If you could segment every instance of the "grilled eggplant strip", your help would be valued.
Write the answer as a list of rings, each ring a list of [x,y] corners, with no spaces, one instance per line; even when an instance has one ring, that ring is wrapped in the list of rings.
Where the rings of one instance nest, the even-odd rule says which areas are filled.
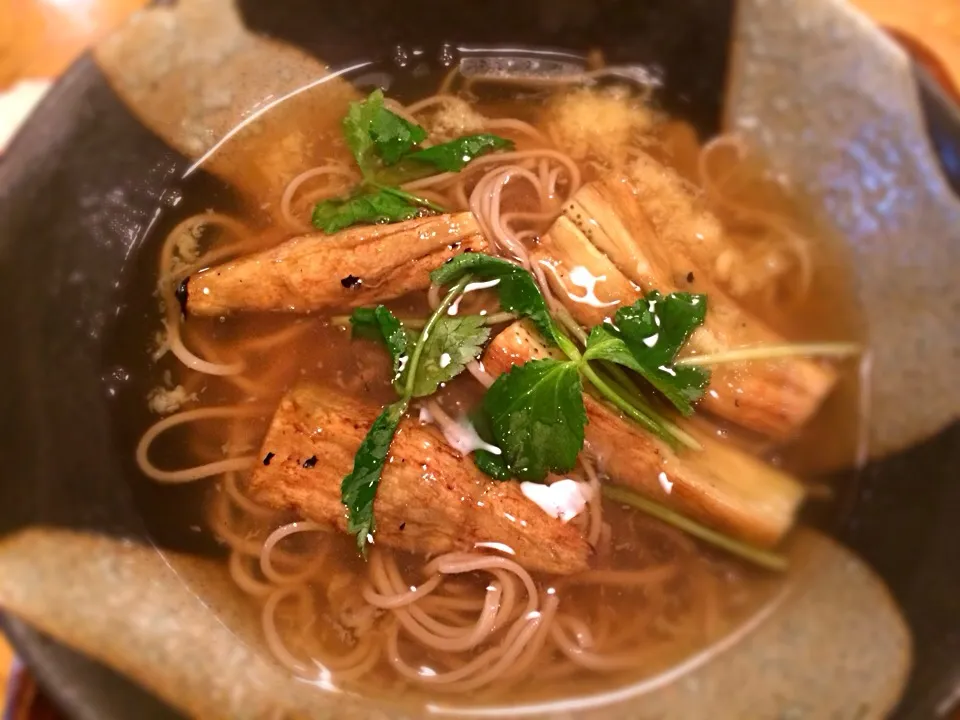
[[[605,254],[590,244],[574,222],[562,214],[531,252],[531,259],[544,268],[547,280],[555,294],[564,304],[572,316],[583,326],[592,327],[613,316],[619,307],[631,304],[642,296],[640,290],[624,276]]]
[[[537,261],[554,269],[549,274],[556,289],[570,290],[570,275],[580,266],[598,279],[592,290],[599,302],[592,305],[557,293],[580,323],[591,325],[614,314],[619,305],[629,305],[650,289],[666,293],[689,289],[684,281],[694,264],[676,248],[665,250],[635,196],[636,191],[628,180],[613,175],[583,186],[545,236],[538,250]],[[811,418],[836,381],[835,371],[809,359],[795,358],[725,364],[712,368],[712,379],[700,406],[716,415],[754,431],[776,438],[787,438]],[[738,348],[783,344],[786,340],[749,313],[707,279],[707,273],[698,273],[697,291],[708,295],[708,311],[704,324],[693,333],[686,347],[691,354],[715,354]],[[574,296],[584,292],[573,287]]]
[[[588,393],[584,397],[588,421],[585,433],[587,445],[597,457],[602,469],[617,484],[626,486],[691,518],[741,540],[768,547],[778,542],[792,525],[803,496],[803,488],[794,478],[708,435],[692,432],[703,447],[701,451],[677,452]],[[492,342],[483,357],[484,367],[494,375],[507,371],[511,366],[553,354],[532,327],[524,321],[507,326]]]
[[[591,550],[577,528],[550,516],[524,496],[518,483],[492,481],[445,442],[440,432],[409,417],[401,421],[378,487],[374,508],[376,544],[426,555],[469,550],[488,545],[512,549],[511,558],[529,570],[558,574],[572,574],[586,569]],[[253,499],[271,507],[293,510],[305,518],[346,531],[346,516],[340,493],[341,479],[350,472],[356,451],[379,409],[327,388],[306,384],[296,387],[281,400],[260,453],[270,463],[257,466],[251,477],[248,490]]]
[[[488,244],[471,212],[419,218],[395,224],[354,227],[333,235],[313,234],[294,238],[273,248],[246,256],[196,273],[185,281],[178,296],[187,314],[206,316],[242,311],[314,312],[329,309],[342,309],[374,304],[429,287],[431,271],[456,255],[465,252],[485,252]]]

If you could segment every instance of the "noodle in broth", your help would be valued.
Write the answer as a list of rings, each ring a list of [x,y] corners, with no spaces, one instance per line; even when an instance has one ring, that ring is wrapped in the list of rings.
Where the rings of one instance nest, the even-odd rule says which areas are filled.
[[[198,405],[164,417],[145,432],[135,454],[141,471],[159,484],[217,479],[209,505],[209,525],[229,550],[228,569],[238,588],[260,607],[264,639],[275,659],[296,676],[369,692],[373,686],[425,694],[470,692],[474,702],[505,696],[519,700],[568,696],[654,674],[714,641],[746,619],[777,585],[769,576],[703,547],[678,529],[601,499],[601,467],[588,446],[569,476],[585,487],[586,510],[573,519],[595,552],[592,569],[569,576],[542,576],[487,548],[423,558],[374,545],[366,561],[357,556],[352,541],[333,528],[258,503],[246,493],[246,475],[260,460],[257,449],[281,395],[300,379],[317,378],[377,404],[389,400],[390,368],[386,358],[366,345],[351,343],[345,329],[328,318],[285,316],[230,317],[226,322],[181,319],[174,288],[197,269],[274,244],[277,238],[238,218],[211,211],[184,219],[165,238],[159,254],[159,290],[164,309],[165,340],[153,357],[160,361],[168,351],[177,361],[176,381],[185,397],[199,397]],[[581,187],[611,165],[608,158],[573,158],[556,135],[545,131],[520,100],[501,100],[490,115],[448,76],[438,94],[404,105],[392,100],[391,111],[431,129],[441,114],[460,113],[481,132],[495,132],[514,141],[516,149],[478,157],[460,172],[442,172],[404,184],[402,188],[453,211],[472,211],[495,252],[532,272],[554,315],[576,336],[585,334],[551,290],[543,266],[531,260],[530,249]],[[720,136],[701,148],[697,195],[731,227],[750,227],[752,244],[730,244],[711,272],[733,295],[758,304],[781,303],[802,313],[815,281],[816,245],[782,216],[753,207],[740,187],[726,193],[745,151],[734,136]],[[271,198],[286,237],[315,231],[309,217],[316,202],[345,194],[359,179],[357,170],[335,157],[293,176],[280,198]],[[441,427],[446,437],[469,446],[457,418],[494,379],[477,360],[439,396],[423,401],[424,417]],[[178,426],[189,426],[189,454],[196,466],[164,470],[150,459],[156,438]],[[428,293],[387,303],[399,315],[421,316],[440,302],[437,287]],[[637,137],[624,157],[646,161],[659,152],[650,137]],[[733,153],[733,162],[717,170],[720,152]],[[563,93],[569,81],[544,91]],[[463,300],[483,304],[483,292]]]

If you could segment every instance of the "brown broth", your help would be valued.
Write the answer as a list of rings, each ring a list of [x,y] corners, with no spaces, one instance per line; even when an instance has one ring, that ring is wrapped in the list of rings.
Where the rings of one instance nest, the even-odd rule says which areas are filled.
[[[151,453],[167,467],[209,461],[228,451],[257,454],[269,418],[283,394],[304,380],[334,386],[376,407],[394,399],[387,354],[373,342],[350,339],[349,332],[326,318],[238,314],[222,318],[190,318],[183,327],[186,344],[211,360],[228,362],[237,357],[237,346],[288,329],[297,336],[277,350],[245,351],[246,376],[260,387],[253,393],[228,381],[191,373],[168,354],[154,364],[145,350],[145,339],[160,327],[151,290],[155,286],[157,253],[166,231],[193,211],[209,207],[224,210],[258,232],[267,246],[289,236],[276,222],[278,197],[233,196],[206,178],[199,190],[186,189],[184,206],[166,215],[144,246],[133,280],[127,284],[135,331],[119,341],[118,358],[124,358],[135,379],[129,395],[141,404],[150,386],[183,384],[202,406],[252,402],[263,409],[262,415],[238,425],[199,422],[163,436]],[[645,655],[633,669],[609,674],[582,672],[551,677],[548,666],[535,682],[516,683],[474,694],[471,701],[440,695],[442,702],[513,702],[552,699],[602,691],[652,675],[700,651],[752,616],[780,590],[779,578],[702,547],[691,557],[676,554],[665,537],[675,532],[638,513],[607,503],[604,514],[614,540],[606,563],[613,568],[638,568],[677,561],[681,572],[658,594],[610,586],[572,586],[564,579],[538,578],[562,594],[561,608],[583,609],[583,617],[600,632],[632,639],[645,638],[660,650]],[[333,132],[312,136],[304,130],[317,122],[318,107],[336,118],[344,115],[344,104],[328,106],[309,97],[298,97],[277,107],[255,127],[243,131],[211,161],[211,167],[237,188],[281,187],[295,175],[330,157],[349,159],[341,139]],[[773,312],[761,301],[749,307],[791,340],[860,340],[862,326],[853,300],[846,260],[836,244],[819,238],[814,242],[815,280],[807,301],[787,312]],[[843,364],[840,384],[816,418],[788,445],[763,452],[777,464],[805,480],[815,480],[819,472],[856,463],[858,431],[858,383],[854,362]],[[521,100],[514,90],[484,89],[477,107],[491,117],[519,117],[537,124],[544,93],[525,93]],[[780,211],[809,237],[816,237],[792,204],[755,168],[748,168],[754,179],[743,183],[740,197]],[[161,510],[157,534],[163,536],[165,523],[194,525],[200,505],[197,490],[166,487],[140,493],[144,503],[170,492],[187,501]],[[381,662],[375,672],[375,679],[345,685],[369,695],[375,686],[391,698],[401,691],[413,703],[437,698],[436,692],[412,689]],[[689,176],[694,166],[689,127],[672,122],[661,129],[665,163],[675,156],[679,173]],[[348,537],[323,537],[334,549],[330,575],[360,578],[366,569]],[[467,409],[479,396],[475,382],[463,376],[449,386],[445,403],[450,411]],[[423,296],[387,302],[398,315],[424,317],[428,310]],[[151,422],[141,408],[118,420],[131,442]],[[345,650],[334,625],[321,615],[321,644],[334,650]],[[431,93],[438,77],[432,76],[420,80],[398,100],[410,102]],[[296,145],[297,153],[252,152],[245,137],[265,149],[270,138]],[[719,615],[691,612],[703,592],[716,598]],[[424,651],[410,662],[442,668],[448,662],[442,653]],[[406,577],[417,578],[423,560],[403,555],[399,564]],[[294,609],[286,606],[278,615],[278,623],[290,623],[293,637],[300,630]],[[210,503],[216,504],[219,492],[211,481],[201,482]],[[756,441],[734,430],[719,430],[732,441]],[[253,537],[266,531],[253,521],[245,528]],[[675,640],[658,647],[656,641],[674,633]],[[463,582],[476,587],[479,579],[470,577]]]

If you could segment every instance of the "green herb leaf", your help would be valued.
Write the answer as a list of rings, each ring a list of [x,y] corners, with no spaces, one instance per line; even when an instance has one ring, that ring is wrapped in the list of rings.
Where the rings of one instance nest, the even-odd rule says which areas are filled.
[[[484,318],[476,315],[467,316],[445,316],[438,318],[424,341],[424,345],[415,374],[412,390],[412,397],[423,397],[433,394],[441,384],[450,380],[463,371],[467,363],[477,358],[481,354],[483,345],[489,337],[490,331],[484,324]],[[407,372],[402,372],[396,383],[398,388],[403,388],[406,384]]]
[[[497,378],[484,397],[483,407],[489,418],[495,444],[503,450],[503,460],[512,477],[528,481],[542,481],[549,472],[565,472],[573,467],[584,442],[584,429],[587,419],[582,396],[582,384],[576,362],[551,359],[539,359],[517,366]]]
[[[692,332],[703,322],[707,310],[706,296],[701,294],[673,293],[664,297],[658,291],[652,291],[632,305],[618,310],[612,323],[605,323],[591,330],[584,356],[585,360],[607,360],[636,370],[686,416],[694,412],[693,404],[701,397],[710,377],[709,372],[696,367],[674,366],[675,357]]]
[[[358,548],[365,553],[367,543],[375,531],[373,507],[376,492],[393,437],[400,421],[408,406],[407,399],[386,406],[376,419],[361,444],[355,455],[353,469],[341,482],[341,498],[348,511],[347,531],[356,535]]]
[[[440,213],[447,212],[446,208],[439,204],[432,201],[427,198],[408,192],[396,187],[384,186],[374,183],[370,184],[383,192],[393,195],[409,204],[428,208]]]
[[[376,313],[378,308],[361,307],[355,309],[347,319],[351,328],[351,335],[353,339],[360,338],[379,341],[383,339]]]
[[[408,372],[412,374],[402,386],[400,400],[386,407],[377,418],[356,452],[353,469],[341,482],[341,501],[348,510],[348,532],[357,536],[358,546],[362,553],[375,529],[373,514],[373,504],[382,471],[394,433],[409,404],[414,388],[409,378],[415,378],[426,342],[437,322],[443,318],[455,298],[460,296],[470,277],[463,277],[451,289],[431,315],[410,351]],[[402,325],[391,314],[391,319],[384,316],[387,333],[380,327],[381,333],[388,345],[401,343],[395,334],[403,330]],[[374,314],[362,313],[357,317],[357,326],[368,332],[375,323],[379,326],[381,322],[374,309]],[[405,341],[408,348],[411,344],[409,338]]]
[[[410,333],[389,309],[382,305],[373,308],[356,308],[350,317],[353,336],[380,341],[386,345],[392,357],[394,374],[395,378],[400,376],[407,359],[410,340]]]
[[[416,151],[410,154],[407,159],[432,165],[445,172],[457,172],[461,170],[475,158],[492,151],[503,149],[512,149],[514,145],[513,141],[491,134],[478,134],[458,138],[452,141]]]
[[[504,481],[513,479],[502,452],[498,454],[484,449],[475,449],[472,454],[473,462],[482,472],[496,480]],[[488,415],[482,407],[478,407],[469,414],[469,419],[477,434],[484,442],[492,445],[494,441],[493,432]]]
[[[377,192],[355,196],[347,199],[335,199],[322,201],[315,206],[312,217],[312,224],[326,233],[331,234],[350,226],[361,223],[397,222],[410,219],[421,213],[422,209],[408,200],[388,190],[378,190]]]
[[[378,156],[387,165],[393,164],[426,138],[427,134],[423,128],[408,121],[384,107],[384,97],[381,90],[376,89],[364,101],[351,103],[342,124],[344,134],[348,144],[364,176],[368,175],[376,169]]]
[[[472,453],[473,462],[479,470],[488,476],[496,480],[503,481],[511,480],[513,476],[509,468],[507,467],[506,460],[503,455],[497,455],[485,449],[477,449]]]
[[[479,280],[498,280],[495,288],[499,296],[501,306],[504,311],[531,318],[546,339],[553,343],[557,340],[556,330],[545,301],[531,274],[523,268],[506,260],[488,255],[475,253],[465,253],[455,257],[431,273],[431,279],[434,284],[444,286],[456,281],[464,275],[469,274]]]
[[[375,115],[371,124],[370,131],[378,154],[384,163],[389,166],[396,163],[427,137],[427,133],[423,128],[382,107]]]
[[[367,99],[361,102],[354,102],[350,103],[347,114],[342,121],[342,129],[348,145],[364,175],[376,166],[374,142],[370,132],[374,118],[383,108],[383,92],[378,89],[373,91]]]

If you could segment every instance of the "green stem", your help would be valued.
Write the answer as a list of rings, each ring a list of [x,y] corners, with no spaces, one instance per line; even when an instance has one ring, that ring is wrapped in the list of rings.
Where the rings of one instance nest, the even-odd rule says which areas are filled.
[[[511,322],[517,318],[515,314],[507,312],[500,312],[482,316],[485,325],[494,325],[506,322]]]
[[[787,570],[787,560],[783,555],[757,547],[733,538],[707,527],[656,502],[643,497],[631,490],[620,486],[604,484],[602,488],[602,494],[609,499],[632,507],[650,515],[705,542],[767,569],[778,571]]]
[[[554,334],[561,351],[572,361],[577,363],[583,376],[591,382],[600,394],[630,418],[655,435],[668,442],[678,441],[686,447],[697,450],[702,449],[701,445],[691,436],[677,426],[658,415],[642,400],[638,404],[624,396],[625,391],[623,387],[616,387],[616,381],[612,382],[601,376],[588,361],[583,361],[581,353],[575,344],[559,327],[554,327]],[[635,390],[639,395],[639,387]]]
[[[448,211],[444,207],[426,198],[414,194],[396,187],[384,185],[374,182],[367,183],[375,188],[417,205],[427,207],[437,212],[443,213]]]
[[[664,428],[624,398],[600,376],[588,362],[584,362],[580,366],[581,373],[597,390],[602,396],[613,404],[626,415],[646,429],[659,437],[664,438]]]
[[[515,314],[502,312],[487,315],[482,317],[484,324],[489,326],[511,321],[517,318]],[[406,327],[410,329],[419,330],[423,328],[427,322],[427,318],[397,318]],[[341,327],[348,328],[351,324],[351,320],[350,316],[342,315],[331,316],[329,320],[331,324]]]
[[[621,367],[609,362],[602,362],[601,367],[604,372],[595,374],[606,384],[606,392],[594,383],[598,390],[626,414],[666,441],[672,443],[676,441],[686,447],[696,450],[702,450],[700,443],[688,433],[653,409],[644,398],[640,389]],[[566,309],[562,307],[556,312],[561,324],[577,338],[581,346],[586,346],[587,336]],[[555,330],[561,350],[572,360],[580,362],[582,353],[558,325]]]
[[[554,309],[554,314],[561,325],[574,336],[581,346],[586,346],[587,340],[587,334],[571,314],[564,306],[560,305]]]
[[[554,327],[554,333],[559,347],[570,360],[577,363],[581,362],[582,356],[579,350],[571,339],[558,327]]]
[[[694,450],[701,450],[702,446],[696,439],[675,423],[669,420],[648,404],[640,389],[622,368],[614,363],[606,361],[601,361],[601,366],[614,387],[624,393],[625,399],[662,426],[666,433],[684,446]]]
[[[841,358],[860,354],[864,349],[856,343],[836,342],[825,342],[823,343],[799,343],[773,344],[749,348],[743,348],[712,354],[690,356],[676,361],[676,366],[708,366],[720,364],[757,360],[761,361],[792,357],[834,357]]]
[[[639,389],[620,367],[613,363],[604,361],[601,365],[610,377],[609,379],[615,380],[619,390],[625,392],[639,409],[654,418],[655,414],[642,397]],[[577,349],[586,347],[588,336],[565,308],[561,306],[556,312],[556,316],[560,324],[556,330],[557,334],[563,333],[563,329],[569,332],[578,343]],[[579,360],[580,356],[579,351],[575,357],[569,352],[565,352],[570,359]]]
[[[636,407],[655,419],[666,422],[648,403],[642,394],[642,392],[633,380],[625,373],[621,367],[614,363],[609,361],[599,361],[600,366],[609,379],[623,392]]]
[[[639,398],[637,402],[642,407],[646,404],[646,400],[642,396],[642,392],[640,388],[632,378],[624,371],[622,367],[613,362],[604,360],[599,362],[609,375],[618,382],[621,387],[633,395]]]
[[[599,376],[589,362],[583,360],[583,356],[575,344],[559,327],[554,327],[554,333],[560,350],[572,361],[578,364],[581,373],[596,387],[600,394],[641,425],[655,434],[662,437],[663,431],[648,415],[627,401],[609,384]]]
[[[426,324],[426,318],[397,318],[405,327],[413,329],[420,329]],[[333,325],[340,327],[347,328],[351,327],[351,316],[345,315],[338,315],[329,317],[329,322]]]
[[[416,372],[426,341],[437,322],[446,312],[455,299],[461,294],[471,278],[469,274],[464,276],[453,285],[441,302],[428,319],[418,338],[409,360],[408,372],[403,394],[404,400],[409,400],[413,395]]]

